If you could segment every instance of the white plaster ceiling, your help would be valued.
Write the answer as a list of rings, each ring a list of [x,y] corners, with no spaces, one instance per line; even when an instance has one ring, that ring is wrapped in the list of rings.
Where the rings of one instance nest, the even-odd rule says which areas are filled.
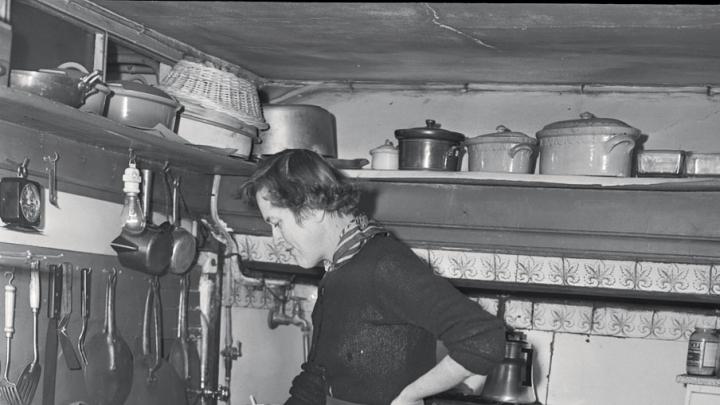
[[[161,33],[175,38],[200,50],[241,66],[267,79],[409,82],[591,83],[661,85],[704,85],[720,83],[720,5],[546,4],[412,3],[353,3],[158,1],[123,1],[95,0],[99,5]]]

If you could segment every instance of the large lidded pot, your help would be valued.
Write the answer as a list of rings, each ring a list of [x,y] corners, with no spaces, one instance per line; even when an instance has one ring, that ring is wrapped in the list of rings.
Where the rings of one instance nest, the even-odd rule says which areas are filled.
[[[540,147],[539,174],[604,176],[625,177],[630,176],[632,168],[632,155],[637,142],[641,135],[640,131],[619,120],[610,118],[598,118],[588,112],[580,114],[580,119],[561,121],[547,125],[536,134]]]
[[[433,120],[427,119],[425,127],[395,130],[395,136],[399,142],[399,170],[406,170],[459,171],[464,153],[463,143],[466,137],[461,133],[440,129],[441,125]]]
[[[535,160],[537,152],[537,140],[521,132],[514,132],[500,124],[496,129],[497,132],[466,139],[465,143],[468,153],[468,171],[475,171],[517,173],[533,173],[535,168]]]

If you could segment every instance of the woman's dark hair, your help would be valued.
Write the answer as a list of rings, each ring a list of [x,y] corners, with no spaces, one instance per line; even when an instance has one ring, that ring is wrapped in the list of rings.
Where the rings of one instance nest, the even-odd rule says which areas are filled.
[[[263,159],[259,162],[258,166],[248,181],[243,184],[240,191],[242,196],[252,204],[257,205],[256,192],[265,189],[273,206],[287,208],[291,210],[299,222],[302,218],[305,211],[309,209],[320,209],[332,213],[353,214],[357,211],[360,194],[358,189],[353,183],[349,182],[346,176],[315,152],[305,149],[288,149]]]

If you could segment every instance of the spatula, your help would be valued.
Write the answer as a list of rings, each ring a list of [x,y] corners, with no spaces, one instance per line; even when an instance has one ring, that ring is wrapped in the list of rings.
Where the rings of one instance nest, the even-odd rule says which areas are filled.
[[[81,367],[79,360],[74,350],[74,346],[67,332],[67,326],[70,320],[72,311],[72,299],[73,277],[73,271],[74,267],[72,263],[66,262],[62,264],[63,274],[63,284],[61,306],[61,318],[58,324],[58,339],[61,346],[67,367],[71,370],[79,370]]]
[[[31,261],[31,268],[29,290],[29,301],[33,316],[33,358],[32,362],[28,364],[22,372],[18,380],[17,387],[18,393],[24,404],[30,404],[35,394],[41,374],[41,366],[38,361],[38,315],[40,307],[40,292],[39,261]]]
[[[12,283],[14,276],[14,272],[6,272],[5,275],[9,282],[5,286],[5,325],[4,329],[6,340],[6,361],[3,375],[0,379],[0,400],[3,404],[14,405],[22,405],[15,383],[11,382],[8,377],[8,372],[10,365],[11,343],[12,337],[14,333],[14,322],[15,300],[16,288]]]

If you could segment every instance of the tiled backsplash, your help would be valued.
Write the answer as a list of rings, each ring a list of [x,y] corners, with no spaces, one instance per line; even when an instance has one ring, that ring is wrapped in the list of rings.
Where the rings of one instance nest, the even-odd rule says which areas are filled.
[[[558,285],[563,286],[641,291],[666,292],[676,294],[699,294],[715,296],[720,303],[720,265],[699,265],[676,263],[659,263],[516,255],[436,249],[413,248],[414,252],[433,268],[435,273],[448,278]],[[699,310],[695,311],[658,309],[648,306],[611,304],[577,300],[558,303],[545,300],[514,298],[502,300],[496,295],[472,296],[470,298],[493,314],[498,314],[500,304],[504,306],[504,318],[507,324],[518,329],[636,338],[668,340],[687,340],[696,326],[720,328],[720,304],[717,310]],[[291,255],[273,245],[272,238],[247,235],[235,235],[243,260],[295,264]],[[237,280],[234,300],[235,306],[269,310],[273,305],[273,296],[262,288],[244,285]],[[305,310],[310,311],[314,302],[314,286],[299,286],[303,291],[295,294],[308,296]]]

